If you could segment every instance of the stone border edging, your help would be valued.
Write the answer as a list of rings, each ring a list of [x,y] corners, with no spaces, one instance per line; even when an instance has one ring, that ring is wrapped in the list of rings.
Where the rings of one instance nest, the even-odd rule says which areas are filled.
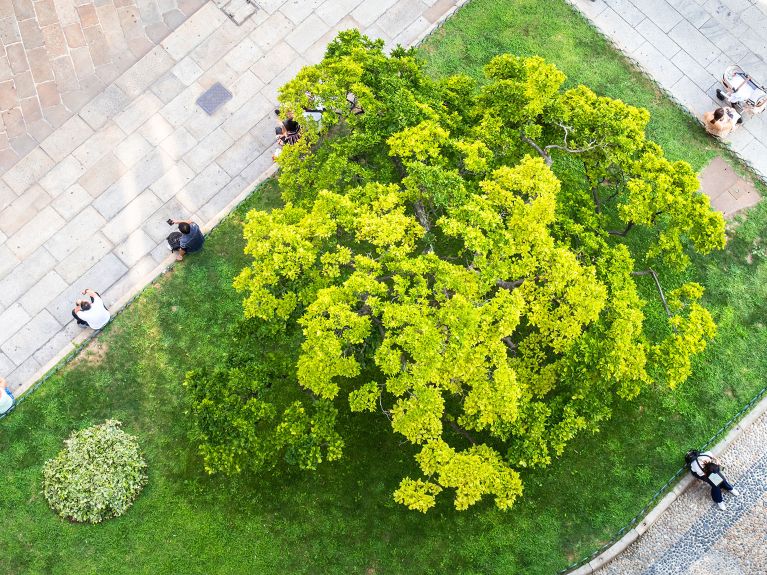
[[[651,527],[663,513],[696,479],[687,473],[668,494],[645,516],[641,522],[627,532],[623,537],[602,553],[577,569],[565,573],[569,575],[591,575],[606,565],[621,553]],[[767,412],[767,395],[730,430],[722,441],[709,450],[716,456],[722,455],[732,443],[761,416]]]

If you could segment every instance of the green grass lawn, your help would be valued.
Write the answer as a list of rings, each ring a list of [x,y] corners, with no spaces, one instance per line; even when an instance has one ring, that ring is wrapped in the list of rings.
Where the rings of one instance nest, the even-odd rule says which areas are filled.
[[[156,282],[102,333],[93,347],[23,402],[15,413],[0,422],[0,573],[7,574],[320,574],[442,574],[550,574],[599,546],[629,519],[680,465],[681,453],[705,440],[764,384],[759,374],[766,372],[767,248],[758,244],[767,227],[767,211],[761,205],[732,233],[727,252],[696,260],[687,275],[708,286],[706,300],[719,325],[719,336],[697,363],[693,377],[675,392],[653,388],[619,410],[598,436],[581,436],[552,468],[525,475],[525,495],[511,512],[502,513],[486,502],[464,513],[454,513],[447,498],[426,516],[394,504],[391,494],[401,477],[413,469],[411,452],[403,450],[385,418],[367,414],[345,416],[340,422],[347,441],[345,458],[311,473],[281,468],[268,475],[230,480],[208,477],[189,441],[181,383],[186,370],[220,363],[230,343],[229,330],[241,315],[239,299],[231,287],[232,278],[246,262],[242,254],[241,223],[243,208],[275,206],[278,195],[269,181],[211,235],[205,249]],[[460,71],[478,76],[484,63],[496,53],[539,54],[560,66],[571,84],[584,83],[601,93],[647,107],[652,113],[651,136],[665,147],[670,157],[689,160],[696,169],[719,152],[695,122],[669,103],[653,85],[634,72],[563,0],[473,0],[421,49],[434,75]],[[149,467],[149,484],[127,515],[97,526],[71,524],[52,514],[41,494],[41,466],[60,449],[69,432],[109,418],[122,419],[126,431],[139,436]]]

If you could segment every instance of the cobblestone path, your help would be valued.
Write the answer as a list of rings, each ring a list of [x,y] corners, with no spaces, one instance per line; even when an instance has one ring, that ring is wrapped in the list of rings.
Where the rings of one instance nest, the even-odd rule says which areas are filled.
[[[697,481],[679,497],[641,537],[608,565],[595,572],[603,575],[767,575],[767,452],[764,447],[767,442],[767,412],[754,421],[729,447],[721,457],[725,473],[740,493],[738,497],[725,494],[726,511],[719,510],[711,500],[708,486]]]

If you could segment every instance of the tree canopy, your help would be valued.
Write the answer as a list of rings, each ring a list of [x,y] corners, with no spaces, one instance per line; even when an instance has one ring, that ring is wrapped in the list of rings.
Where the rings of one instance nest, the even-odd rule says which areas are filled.
[[[330,45],[322,62],[305,68],[279,92],[282,110],[324,109],[320,123],[305,118],[302,138],[281,153],[279,184],[286,206],[269,212],[251,211],[245,224],[246,252],[254,259],[234,283],[244,293],[245,317],[285,326],[299,325],[304,335],[295,369],[299,385],[324,406],[380,413],[391,421],[391,428],[415,447],[421,477],[405,477],[393,495],[398,502],[423,512],[434,506],[439,492],[451,491],[456,509],[463,510],[490,495],[500,509],[508,509],[522,493],[521,469],[548,465],[581,430],[597,431],[617,401],[634,398],[648,384],[677,385],[690,376],[691,360],[715,335],[715,323],[700,301],[704,289],[693,282],[675,287],[666,298],[654,267],[683,269],[690,250],[705,254],[724,246],[724,222],[698,190],[696,175],[687,163],[667,160],[659,146],[646,138],[648,111],[596,94],[583,85],[564,90],[565,74],[542,59],[500,55],[488,62],[483,85],[464,75],[432,80],[410,49],[384,53],[382,44],[352,31],[341,33]],[[638,283],[655,281],[669,316],[665,334],[651,335]]]

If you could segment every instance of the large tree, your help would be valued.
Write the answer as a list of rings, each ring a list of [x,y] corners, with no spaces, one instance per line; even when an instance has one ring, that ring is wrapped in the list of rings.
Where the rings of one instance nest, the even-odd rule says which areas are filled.
[[[688,264],[687,249],[704,254],[724,246],[724,220],[710,208],[688,163],[666,160],[660,147],[645,137],[649,112],[594,93],[584,86],[563,90],[564,74],[541,59],[500,55],[488,63],[483,86],[463,75],[434,80],[426,75],[413,51],[398,48],[387,57],[381,44],[352,31],[339,34],[320,64],[305,68],[279,92],[282,110],[324,107],[321,122],[305,121],[302,139],[279,156],[283,209],[249,213],[244,233],[253,262],[235,281],[245,295],[245,316],[262,321],[302,326],[304,338],[296,367],[298,383],[318,401],[385,415],[394,431],[416,446],[422,477],[404,477],[394,497],[409,508],[427,511],[442,490],[454,490],[454,507],[464,509],[490,494],[499,508],[508,509],[522,492],[519,469],[548,465],[581,430],[597,431],[617,400],[634,398],[647,384],[675,385],[689,377],[691,356],[702,351],[716,331],[711,316],[699,302],[703,288],[686,283],[664,294],[654,266],[682,268]],[[654,282],[668,314],[666,335],[649,335],[637,282]]]

